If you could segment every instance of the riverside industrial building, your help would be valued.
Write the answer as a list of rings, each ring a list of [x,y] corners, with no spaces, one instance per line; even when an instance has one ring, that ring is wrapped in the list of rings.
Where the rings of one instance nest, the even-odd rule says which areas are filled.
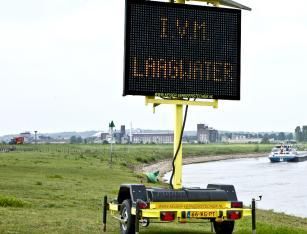
[[[137,144],[170,144],[174,142],[174,136],[172,131],[155,133],[151,132],[133,131],[130,130],[129,134],[126,133],[125,125],[121,125],[120,131],[110,132],[112,131],[101,133],[101,141],[110,143],[110,142],[122,144],[128,143]],[[217,143],[219,140],[219,135],[217,130],[204,124],[197,124],[197,134],[196,138],[195,143]]]

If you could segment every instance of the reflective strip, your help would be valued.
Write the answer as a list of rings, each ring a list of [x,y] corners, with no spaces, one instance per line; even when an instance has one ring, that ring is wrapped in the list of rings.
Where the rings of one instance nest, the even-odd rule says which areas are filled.
[[[242,217],[249,216],[252,214],[251,209],[240,209],[230,208],[231,204],[230,202],[166,202],[151,202],[150,205],[150,209],[141,209],[142,213],[142,218],[156,218],[160,219],[160,212],[165,211],[173,211],[177,212],[177,218],[181,218],[181,211],[188,212],[208,212],[212,215],[212,212],[216,212],[216,216],[217,218],[220,212],[224,213],[223,214],[223,218],[225,219],[227,218],[226,213],[230,210],[235,210],[242,211]],[[119,211],[119,204],[109,203],[109,210],[114,214]],[[136,214],[136,209],[132,207],[131,212],[132,216]],[[160,209],[156,208],[158,207],[163,207]],[[182,208],[176,208],[180,206]]]
[[[150,208],[153,209],[198,209],[224,209],[231,208],[231,202],[225,201],[221,202],[151,202],[150,204]]]
[[[177,212],[177,218],[181,218],[181,212],[183,211],[187,212],[187,218],[189,218],[190,215],[188,215],[194,212],[202,214],[201,217],[206,217],[210,218],[219,217],[219,214],[222,213],[223,215],[222,219],[227,219],[227,211],[234,210],[239,211],[243,211],[242,213],[242,217],[251,215],[251,210],[249,209],[189,209],[191,210],[183,209],[175,209],[171,211]],[[142,212],[142,218],[156,218],[160,219],[160,213],[167,210],[159,209],[143,209]],[[190,217],[191,218],[198,218],[196,217]]]

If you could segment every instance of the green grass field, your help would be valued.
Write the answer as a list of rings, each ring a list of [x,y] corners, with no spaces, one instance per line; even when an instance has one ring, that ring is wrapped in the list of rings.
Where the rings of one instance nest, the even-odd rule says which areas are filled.
[[[141,163],[152,163],[161,159],[172,157],[172,146],[148,145],[115,145],[114,150],[112,167],[109,166],[109,145],[42,145],[34,146],[19,146],[17,151],[5,153],[0,153],[0,233],[101,233],[101,198],[107,194],[111,198],[116,196],[120,183],[140,183],[144,181],[143,177],[134,173],[132,167]],[[258,211],[258,234],[281,234],[285,233],[298,234],[307,233],[307,219],[293,217],[282,214],[277,214],[270,211]],[[268,152],[272,146],[268,145],[184,145],[184,156],[212,155],[216,154],[254,152]],[[210,233],[210,226],[208,222],[203,224],[169,224],[161,225],[153,224],[146,228],[141,228],[141,233],[155,234],[160,233]],[[241,234],[246,233],[251,233],[251,220],[246,218],[236,223],[235,233]],[[119,233],[118,223],[114,219],[108,218],[107,233]]]

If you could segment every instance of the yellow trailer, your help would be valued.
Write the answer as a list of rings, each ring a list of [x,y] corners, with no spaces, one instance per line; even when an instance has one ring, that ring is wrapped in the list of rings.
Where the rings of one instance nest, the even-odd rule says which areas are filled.
[[[112,216],[118,220],[120,224],[120,234],[130,234],[139,233],[139,226],[146,227],[152,222],[156,223],[175,222],[183,223],[192,222],[197,222],[206,220],[210,221],[214,229],[217,234],[230,234],[233,232],[235,221],[247,216],[251,216],[252,210],[243,207],[243,203],[237,200],[235,191],[233,185],[208,185],[207,189],[193,188],[184,188],[177,190],[173,189],[147,188],[141,184],[128,184],[119,186],[120,188],[117,199],[109,203],[106,196],[104,199],[104,212],[103,217],[104,231],[106,227],[106,213],[108,209]]]

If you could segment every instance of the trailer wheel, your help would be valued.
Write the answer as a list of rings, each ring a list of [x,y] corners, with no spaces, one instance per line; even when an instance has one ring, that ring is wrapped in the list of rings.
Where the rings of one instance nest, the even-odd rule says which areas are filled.
[[[234,221],[228,221],[218,222],[214,221],[214,229],[216,233],[217,234],[232,234],[234,227]]]
[[[131,214],[131,200],[129,199],[125,199],[127,200],[124,200],[121,206],[120,211],[121,222],[120,223],[120,233],[123,234],[134,234],[135,232],[135,216]]]
[[[142,227],[148,227],[150,223],[150,220],[146,218],[142,219],[140,223]]]

